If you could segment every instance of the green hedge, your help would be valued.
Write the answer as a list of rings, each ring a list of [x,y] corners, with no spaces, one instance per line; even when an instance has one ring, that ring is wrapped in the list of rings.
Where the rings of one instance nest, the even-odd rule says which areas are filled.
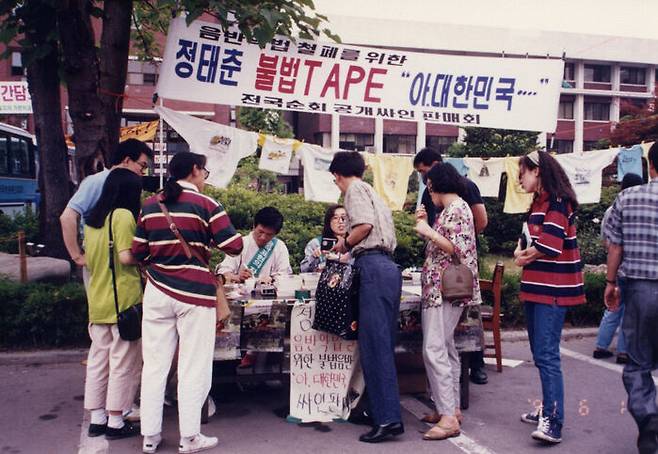
[[[12,216],[0,212],[0,252],[14,253],[18,253],[17,231],[22,230],[25,232],[27,242],[38,242],[38,216],[29,208],[25,211]]]
[[[61,285],[39,283],[21,284],[4,279],[0,279],[0,347],[11,347],[75,346],[88,344],[87,326],[88,320],[87,303],[83,284],[73,283]]]

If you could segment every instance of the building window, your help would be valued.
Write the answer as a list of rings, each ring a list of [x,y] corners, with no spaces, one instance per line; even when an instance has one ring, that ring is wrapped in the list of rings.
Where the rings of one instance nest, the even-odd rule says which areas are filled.
[[[610,66],[604,65],[585,65],[584,80],[587,82],[593,82],[610,83],[611,79],[611,70]]]
[[[597,141],[584,141],[583,144],[583,151],[588,151],[595,150],[599,147],[596,145],[600,142]]]
[[[457,141],[457,137],[449,136],[426,136],[426,143],[427,147],[430,147],[438,151],[442,154],[446,153],[447,149],[454,143]]]
[[[344,150],[359,151],[365,151],[366,147],[370,147],[374,145],[374,134],[360,134],[340,133],[339,136],[339,148]]]
[[[575,81],[575,64],[573,63],[565,63],[564,68],[564,72],[563,79],[566,81]]]
[[[24,76],[24,68],[22,62],[22,56],[20,52],[15,51],[11,53],[11,76]]]
[[[574,114],[573,109],[574,103],[571,101],[560,101],[559,105],[558,116],[559,119],[574,119]]]
[[[605,121],[610,121],[610,103],[606,102],[605,103],[599,102],[584,102],[584,120]]]
[[[569,153],[573,153],[573,140],[553,139],[547,139],[547,143],[546,150],[552,152],[557,152],[558,154]]]
[[[384,153],[416,154],[416,135],[384,135],[383,142]]]
[[[621,67],[620,72],[620,80],[621,84],[638,85],[646,85],[646,80],[645,78],[646,72],[645,68],[633,67]]]
[[[128,62],[127,84],[132,85],[156,85],[158,77],[157,64],[150,62],[142,62],[131,58]]]
[[[143,76],[143,84],[146,85],[150,85],[155,86],[157,82],[157,74],[144,73]]]

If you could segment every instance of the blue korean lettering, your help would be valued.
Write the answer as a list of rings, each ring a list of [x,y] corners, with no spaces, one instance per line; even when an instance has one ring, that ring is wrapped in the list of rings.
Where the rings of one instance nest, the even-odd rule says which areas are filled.
[[[182,78],[187,78],[191,76],[193,72],[193,66],[191,63],[195,62],[197,47],[197,42],[181,39],[177,42],[180,46],[176,54],[176,60],[185,60],[176,64],[175,71],[178,76]]]
[[[470,94],[473,89],[472,76],[468,77],[463,75],[456,77],[455,81],[454,90],[454,96],[452,100],[452,106],[455,108],[468,108],[468,102]],[[464,95],[464,102],[460,102],[459,97]]]
[[[201,82],[205,82],[214,83],[216,76],[220,50],[219,46],[208,44],[202,44],[199,53],[199,60],[196,77]]]
[[[515,83],[515,78],[499,78],[498,81],[499,85],[496,89],[496,100],[507,101],[507,111],[511,110],[513,96]],[[508,85],[505,87],[501,87],[502,84]]]
[[[475,82],[473,92],[473,107],[476,109],[488,109],[489,107],[488,101],[490,100],[491,89],[493,85],[493,77],[487,76],[477,76]],[[482,99],[487,102],[480,102],[481,98]]]
[[[243,57],[243,51],[235,49],[225,49],[224,52],[225,57],[222,60],[221,70],[219,83],[228,86],[237,86],[237,81],[232,80],[234,73],[240,73],[242,63],[239,57]]]

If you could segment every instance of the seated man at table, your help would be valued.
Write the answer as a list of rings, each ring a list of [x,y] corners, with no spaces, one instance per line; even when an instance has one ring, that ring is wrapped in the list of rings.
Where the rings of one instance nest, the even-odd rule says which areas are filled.
[[[241,254],[235,257],[227,256],[221,264],[216,268],[216,274],[222,276],[225,282],[243,282],[250,278],[255,278],[259,281],[269,283],[278,275],[286,275],[293,274],[289,259],[289,253],[285,243],[275,236],[281,231],[283,224],[283,216],[275,207],[264,207],[255,214],[253,231],[243,238],[243,248]]]

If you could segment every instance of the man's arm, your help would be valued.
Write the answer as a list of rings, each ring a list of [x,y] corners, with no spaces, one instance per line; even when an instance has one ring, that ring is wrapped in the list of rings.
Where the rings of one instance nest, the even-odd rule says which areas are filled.
[[[66,207],[60,217],[60,221],[62,229],[62,234],[66,249],[74,262],[80,266],[85,266],[86,262],[84,254],[79,245],[78,240],[78,233],[80,218],[80,214],[71,208]]]
[[[473,215],[474,223],[476,234],[480,234],[485,229],[488,224],[488,218],[485,205],[482,203],[478,203],[471,206],[471,210]]]
[[[616,284],[618,269],[621,263],[623,255],[623,246],[612,243],[609,243],[608,249],[607,262],[606,285],[604,295],[604,301],[607,308],[612,311],[618,310],[619,305],[619,290]]]
[[[354,226],[352,230],[348,236],[344,239],[340,236],[337,243],[331,251],[337,252],[344,253],[353,248],[357,244],[359,243],[368,236],[374,225],[368,224],[360,224],[355,226]],[[346,240],[349,245],[349,250],[345,244]]]

